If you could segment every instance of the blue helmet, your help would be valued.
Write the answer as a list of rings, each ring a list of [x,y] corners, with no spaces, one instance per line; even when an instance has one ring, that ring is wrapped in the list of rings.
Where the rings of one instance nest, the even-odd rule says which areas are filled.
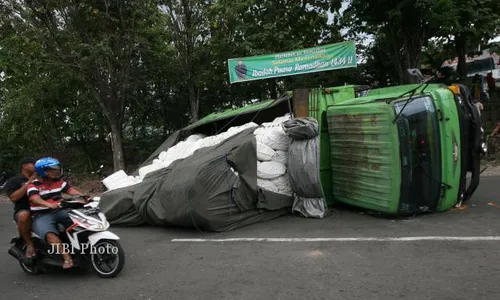
[[[39,159],[35,164],[35,171],[39,176],[43,178],[47,177],[45,170],[51,168],[56,169],[60,169],[60,163],[57,159],[50,157],[46,157]]]

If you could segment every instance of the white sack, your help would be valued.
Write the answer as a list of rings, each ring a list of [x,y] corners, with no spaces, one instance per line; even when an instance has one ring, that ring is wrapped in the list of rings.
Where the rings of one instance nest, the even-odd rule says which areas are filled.
[[[201,139],[205,138],[205,135],[199,134],[194,134],[192,135],[191,135],[184,141],[188,142],[192,142],[192,143],[196,142]]]
[[[291,143],[291,138],[286,135],[281,127],[277,128],[273,128],[269,130],[266,131],[262,138],[262,143],[263,143],[268,146],[275,150],[278,150],[287,151]]]
[[[293,194],[292,188],[291,188],[288,176],[285,172],[285,175],[281,176],[271,180],[271,181],[278,189],[278,193],[287,195],[292,196]]]
[[[105,185],[108,190],[112,190],[124,187],[133,185],[137,183],[135,180],[133,176],[127,176],[125,172],[121,171],[119,171],[103,180],[103,184]]]
[[[259,126],[259,125],[254,122],[251,122],[247,123],[243,125],[243,130],[241,131],[251,128],[255,128]]]
[[[259,164],[258,163],[257,171],[258,175],[257,173],[258,178],[265,179],[274,179],[281,176],[285,174],[286,170],[286,166],[282,164],[275,162],[263,162]]]
[[[263,135],[265,133],[266,129],[265,127],[261,126],[257,128],[254,131],[254,135]]]
[[[273,156],[272,155],[271,161],[272,161],[284,164],[286,167],[288,163],[288,152],[279,150],[277,152],[276,150]]]
[[[275,186],[270,180],[262,179],[257,178],[257,186],[265,190],[271,191],[277,193],[279,192],[278,187]]]
[[[110,186],[109,190],[117,189],[128,186],[132,186],[132,185],[136,184],[136,182],[129,179],[125,179],[123,180],[115,181],[110,184]]]
[[[226,131],[217,135],[207,137],[201,134],[195,134],[191,135],[183,141],[182,141],[171,147],[166,151],[161,152],[157,160],[153,161],[153,165],[159,166],[161,163],[161,168],[167,167],[176,160],[184,159],[192,155],[197,149],[215,146],[221,143],[225,140],[249,128],[254,128],[259,127],[255,122],[250,122],[240,126],[231,127]],[[158,167],[145,166],[139,176],[143,178],[147,173],[158,170]]]
[[[257,159],[260,161],[270,161],[273,156],[274,156],[276,152],[271,148],[262,143],[258,142],[257,143]]]
[[[273,120],[272,124],[277,124],[282,125],[280,124],[291,119],[291,117],[289,113],[287,113],[287,114],[281,117],[278,117]]]
[[[159,155],[159,157],[158,158],[163,161],[165,161],[165,160],[167,157],[167,151],[162,151]]]
[[[264,135],[262,134],[258,134],[260,135],[255,135],[255,137],[258,144],[259,142],[263,144],[264,144]]]
[[[142,179],[143,178],[148,174],[152,172],[156,171],[160,169],[165,168],[165,165],[163,164],[159,164],[161,165],[151,165],[145,166],[139,169],[139,175]]]
[[[106,188],[110,189],[110,186],[112,186],[114,181],[115,182],[122,180],[126,180],[128,177],[128,175],[122,170],[121,170],[114,173],[102,180],[102,182],[106,187]]]

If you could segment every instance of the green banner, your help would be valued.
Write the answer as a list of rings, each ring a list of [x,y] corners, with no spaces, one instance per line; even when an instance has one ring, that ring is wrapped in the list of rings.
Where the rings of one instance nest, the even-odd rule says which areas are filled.
[[[229,59],[228,63],[230,83],[241,82],[302,74],[353,67],[357,66],[356,49],[355,42],[349,41],[341,43],[325,45],[317,47],[273,54],[242,58]]]

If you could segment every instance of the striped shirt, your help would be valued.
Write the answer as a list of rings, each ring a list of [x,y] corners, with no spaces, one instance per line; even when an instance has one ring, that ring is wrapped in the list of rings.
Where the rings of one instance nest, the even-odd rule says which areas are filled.
[[[61,180],[54,182],[47,182],[35,180],[30,184],[28,186],[27,192],[30,202],[30,208],[32,212],[50,209],[50,208],[38,205],[32,202],[35,196],[40,196],[44,200],[50,203],[60,203],[62,199],[62,193],[66,193],[71,190],[72,187],[65,181]]]

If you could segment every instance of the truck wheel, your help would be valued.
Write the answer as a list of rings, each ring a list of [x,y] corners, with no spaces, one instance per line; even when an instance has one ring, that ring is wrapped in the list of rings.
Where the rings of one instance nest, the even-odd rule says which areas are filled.
[[[124,265],[125,261],[124,251],[122,247],[118,241],[112,240],[102,240],[96,243],[96,244],[91,250],[90,260],[92,268],[96,273],[99,277],[106,278],[111,278],[117,276],[121,271]]]

